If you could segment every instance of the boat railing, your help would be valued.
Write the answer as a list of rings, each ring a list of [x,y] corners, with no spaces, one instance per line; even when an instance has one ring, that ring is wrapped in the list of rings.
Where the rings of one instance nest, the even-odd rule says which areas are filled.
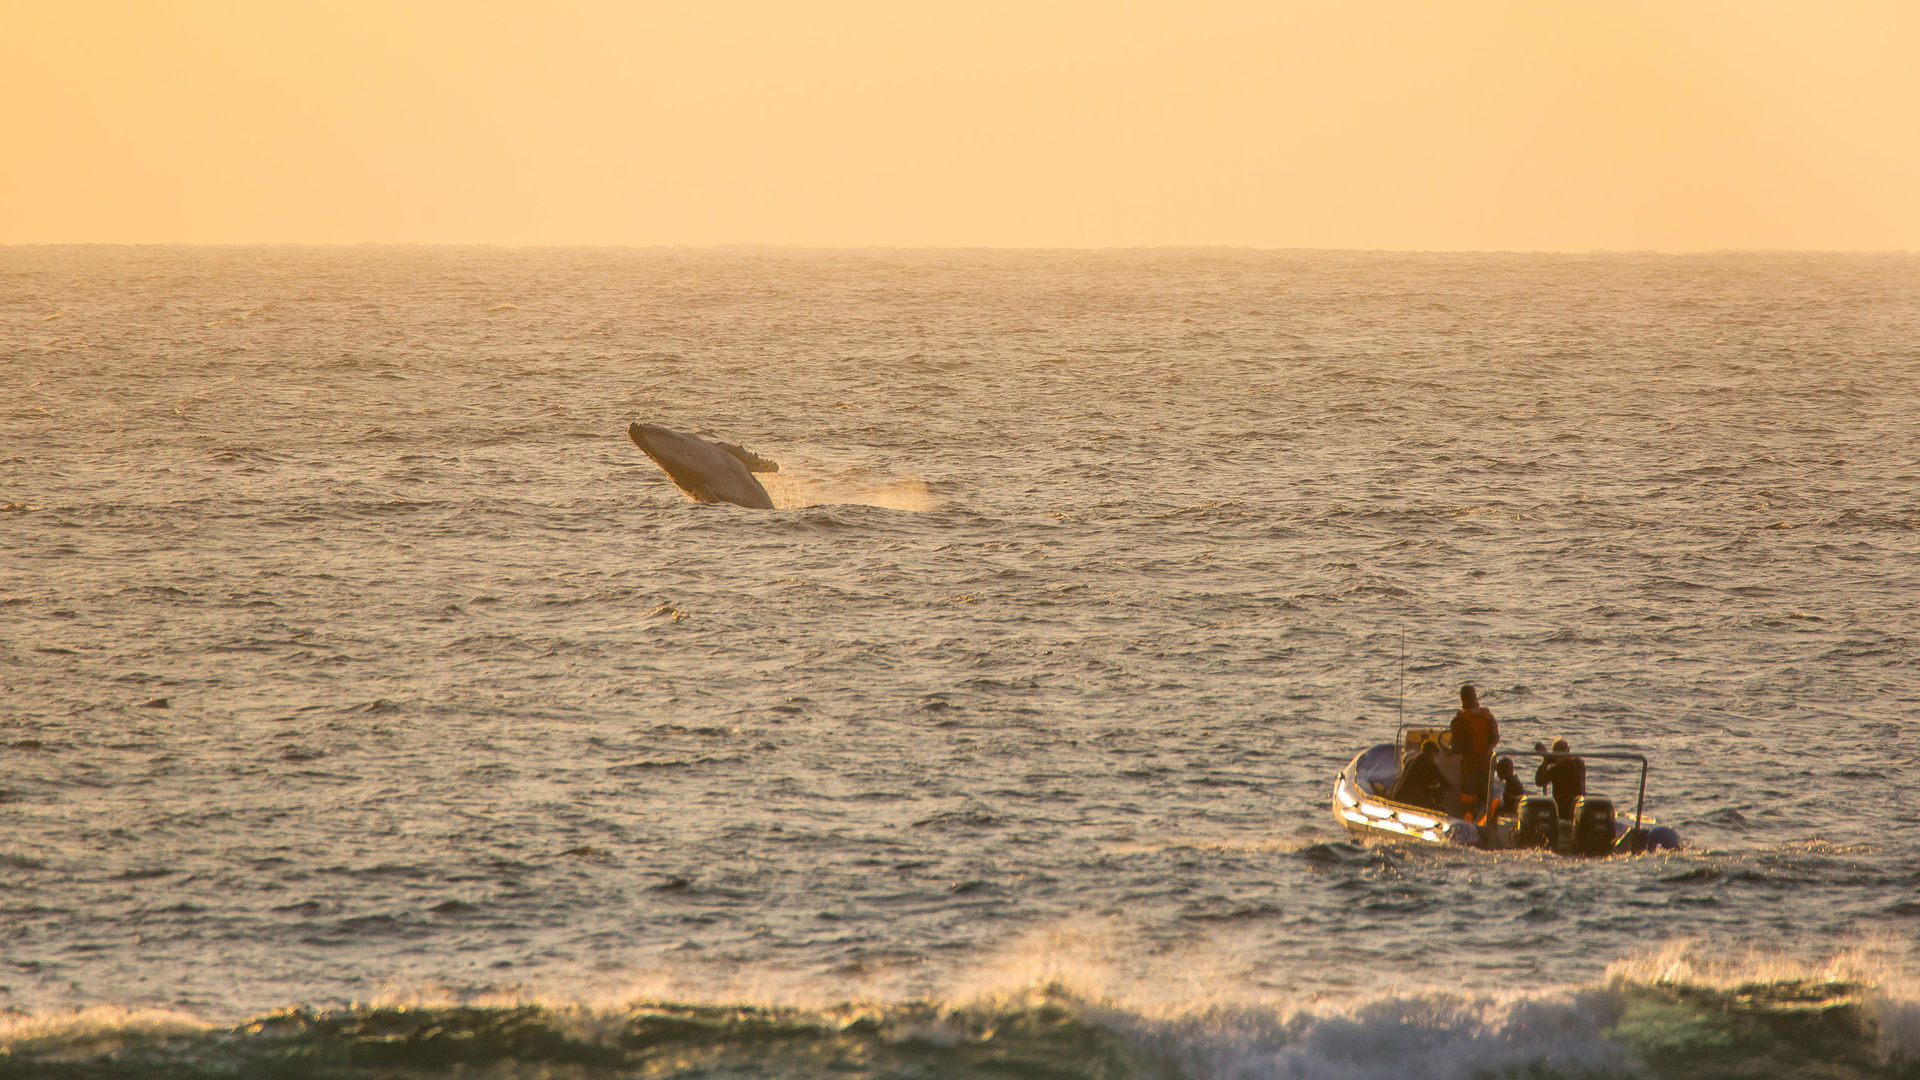
[[[1497,755],[1511,757],[1548,758],[1578,758],[1586,761],[1595,760],[1617,760],[1637,762],[1641,765],[1632,836],[1639,838],[1642,822],[1649,763],[1645,755],[1635,752],[1612,750],[1604,750],[1561,753],[1549,750],[1498,750]]]

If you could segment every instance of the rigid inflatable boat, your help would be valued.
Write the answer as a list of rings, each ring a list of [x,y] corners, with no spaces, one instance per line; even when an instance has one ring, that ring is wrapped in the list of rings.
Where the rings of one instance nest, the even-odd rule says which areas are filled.
[[[1562,816],[1559,804],[1544,795],[1527,794],[1516,808],[1506,808],[1489,823],[1479,824],[1466,816],[1459,790],[1459,756],[1450,751],[1446,729],[1401,729],[1399,746],[1386,742],[1362,750],[1336,778],[1330,810],[1355,840],[1395,840],[1496,850],[1537,849],[1575,856],[1600,856],[1679,848],[1679,834],[1644,814],[1648,761],[1643,754],[1621,751],[1596,751],[1573,755],[1585,761],[1638,763],[1638,793],[1628,815],[1608,797],[1589,793],[1574,801],[1571,815]],[[1429,738],[1443,747],[1436,761],[1451,790],[1430,807],[1392,798],[1401,770]],[[1533,751],[1500,751],[1498,755],[1516,759],[1554,759],[1556,755],[1537,746]]]

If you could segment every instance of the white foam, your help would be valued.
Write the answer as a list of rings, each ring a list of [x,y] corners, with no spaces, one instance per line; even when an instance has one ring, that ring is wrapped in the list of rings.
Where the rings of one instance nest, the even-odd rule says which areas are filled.
[[[1545,1068],[1561,1075],[1620,1071],[1628,1067],[1625,1053],[1602,1034],[1611,1014],[1604,999],[1576,993],[1478,996],[1427,993],[1369,1000],[1348,1006],[1207,1009],[1183,1017],[1108,1019],[1143,1049],[1174,1064],[1186,1077],[1228,1080],[1453,1080]]]
[[[133,1009],[114,1006],[96,1006],[68,1011],[48,1013],[0,1014],[0,1051],[24,1051],[42,1043],[63,1046],[88,1044],[103,1048],[132,1039],[189,1036],[204,1032],[209,1026],[206,1021],[181,1012],[155,1009]]]

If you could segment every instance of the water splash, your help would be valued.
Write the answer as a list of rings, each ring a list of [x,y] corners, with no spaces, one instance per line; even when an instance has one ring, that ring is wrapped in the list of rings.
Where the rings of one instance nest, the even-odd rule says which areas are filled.
[[[783,466],[782,472],[759,477],[778,509],[796,509],[821,505],[864,505],[903,511],[922,512],[935,509],[938,503],[925,481],[919,478],[871,475],[864,470],[852,470],[835,473],[807,471],[805,467]]]

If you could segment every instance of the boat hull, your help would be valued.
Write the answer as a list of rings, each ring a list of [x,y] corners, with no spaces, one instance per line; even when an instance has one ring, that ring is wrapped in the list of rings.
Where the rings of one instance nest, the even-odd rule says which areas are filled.
[[[1392,745],[1380,744],[1360,752],[1336,779],[1330,809],[1355,840],[1397,840],[1444,846],[1473,846],[1479,843],[1480,831],[1473,823],[1457,817],[1393,800],[1380,792],[1382,787],[1390,790],[1395,768]]]

